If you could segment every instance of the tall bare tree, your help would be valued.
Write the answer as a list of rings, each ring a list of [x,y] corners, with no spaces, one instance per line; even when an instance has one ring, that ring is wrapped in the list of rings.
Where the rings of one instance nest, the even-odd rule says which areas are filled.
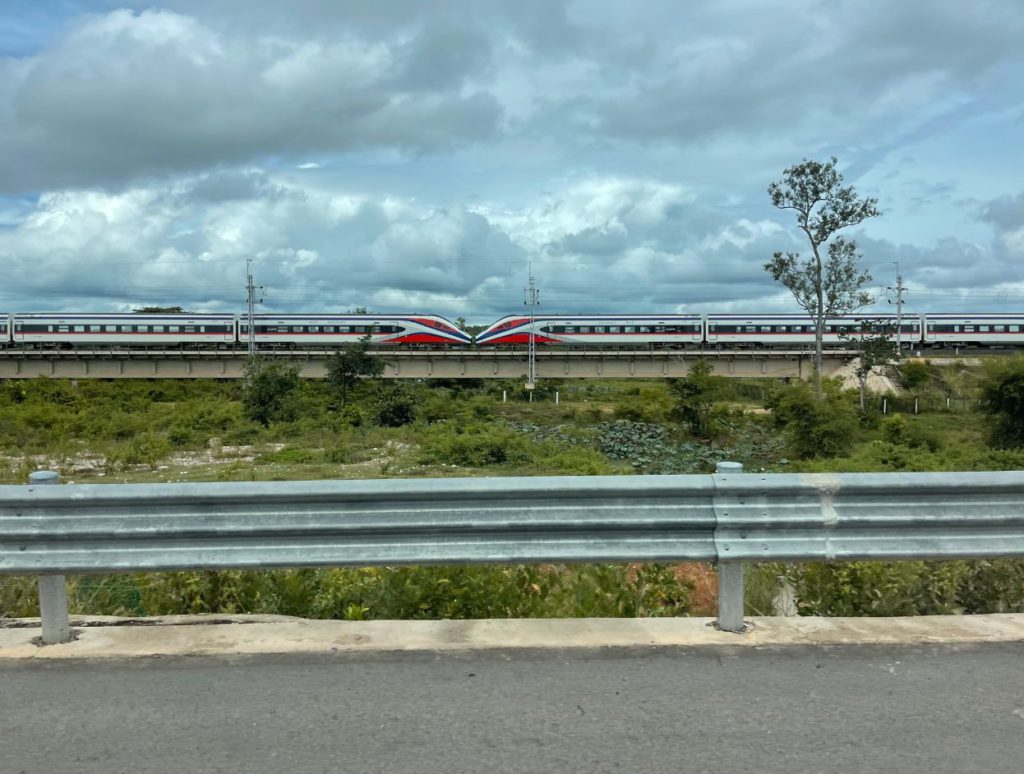
[[[860,258],[855,241],[835,234],[839,231],[880,214],[875,198],[860,198],[852,186],[843,186],[843,176],[836,169],[837,159],[833,157],[827,162],[807,160],[785,169],[782,180],[771,183],[767,191],[775,208],[795,211],[798,226],[809,242],[812,255],[803,261],[798,253],[776,252],[764,268],[773,278],[792,292],[799,306],[813,318],[815,330],[816,395],[822,396],[822,360],[823,336],[827,318],[846,314],[871,303],[871,296],[862,290],[872,277],[858,267]],[[827,249],[827,259],[822,255]]]

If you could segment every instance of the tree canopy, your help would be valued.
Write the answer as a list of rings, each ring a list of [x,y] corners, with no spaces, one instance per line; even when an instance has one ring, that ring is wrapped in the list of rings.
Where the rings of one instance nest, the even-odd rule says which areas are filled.
[[[859,268],[860,257],[854,240],[836,235],[839,231],[879,215],[876,199],[859,196],[853,186],[843,186],[844,179],[837,169],[837,159],[833,157],[827,162],[807,160],[785,169],[782,180],[769,184],[768,191],[771,201],[776,208],[795,212],[798,227],[808,240],[812,255],[804,260],[796,252],[776,252],[763,268],[778,282],[791,291],[798,305],[815,320],[815,365],[817,373],[817,395],[821,397],[822,344],[826,318],[849,313],[870,303],[872,297],[862,289],[872,278]]]
[[[245,384],[242,400],[243,410],[246,417],[267,427],[272,422],[293,420],[297,413],[297,400],[300,381],[298,366],[276,362],[264,363],[253,357],[247,365],[245,371]]]
[[[348,391],[357,384],[360,378],[378,378],[383,372],[385,363],[376,356],[369,353],[370,340],[368,336],[355,343],[346,344],[342,349],[332,354],[326,362],[326,382],[338,392],[342,406],[344,406]]]

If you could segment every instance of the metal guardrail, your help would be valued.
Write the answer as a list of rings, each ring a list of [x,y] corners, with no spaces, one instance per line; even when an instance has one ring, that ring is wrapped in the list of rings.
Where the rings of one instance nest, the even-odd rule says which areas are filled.
[[[750,474],[735,463],[721,463],[716,475],[496,478],[297,482],[40,486],[55,482],[56,474],[37,473],[29,486],[0,486],[0,574],[39,574],[44,643],[69,639],[63,573],[75,573],[306,566],[643,561],[705,561],[719,564],[719,626],[726,631],[743,631],[743,561],[813,561],[1024,556],[1024,473]]]

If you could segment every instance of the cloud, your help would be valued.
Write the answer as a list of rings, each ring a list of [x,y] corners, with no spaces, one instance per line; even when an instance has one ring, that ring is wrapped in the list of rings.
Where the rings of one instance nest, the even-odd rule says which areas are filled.
[[[793,311],[787,291],[772,282],[762,267],[775,249],[806,250],[798,234],[772,220],[730,218],[683,186],[656,178],[594,177],[557,181],[521,207],[443,205],[406,197],[317,188],[302,176],[292,179],[252,167],[181,178],[161,185],[138,186],[116,193],[93,190],[44,194],[32,207],[12,212],[0,235],[0,259],[13,279],[0,297],[0,309],[110,309],[150,303],[179,304],[197,310],[238,310],[243,306],[245,258],[254,257],[257,281],[268,288],[264,308],[283,311],[351,309],[362,305],[378,311],[438,312],[485,322],[521,308],[529,261],[541,288],[543,309],[550,312],[655,311]],[[862,230],[856,235],[876,291],[893,282],[896,260],[910,284],[910,311],[1005,305],[1024,281],[1024,262],[1008,266],[999,250],[946,237],[925,248],[874,238]],[[992,202],[987,211],[1012,227],[1018,211],[1015,199]]]
[[[10,192],[116,183],[135,178],[232,164],[271,155],[293,156],[376,147],[398,148],[413,153],[435,151],[493,136],[502,112],[496,100],[468,82],[482,55],[479,43],[470,36],[453,34],[405,43],[396,39],[378,41],[345,34],[329,40],[242,36],[216,30],[194,18],[169,11],[120,11],[84,20],[54,45],[33,56],[0,61],[0,186]]]

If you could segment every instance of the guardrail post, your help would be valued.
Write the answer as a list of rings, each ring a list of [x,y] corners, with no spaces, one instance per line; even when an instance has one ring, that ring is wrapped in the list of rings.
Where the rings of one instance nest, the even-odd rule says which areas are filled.
[[[64,575],[40,575],[38,579],[39,602],[43,644],[53,644],[71,641],[71,631],[69,620],[66,580]],[[50,485],[59,484],[59,474],[52,471],[35,471],[29,475],[29,483],[33,485]]]
[[[744,632],[744,591],[743,562],[719,561],[718,566],[718,626],[723,631],[739,633]],[[743,464],[734,462],[718,462],[716,466],[716,474],[734,474],[743,472]]]

